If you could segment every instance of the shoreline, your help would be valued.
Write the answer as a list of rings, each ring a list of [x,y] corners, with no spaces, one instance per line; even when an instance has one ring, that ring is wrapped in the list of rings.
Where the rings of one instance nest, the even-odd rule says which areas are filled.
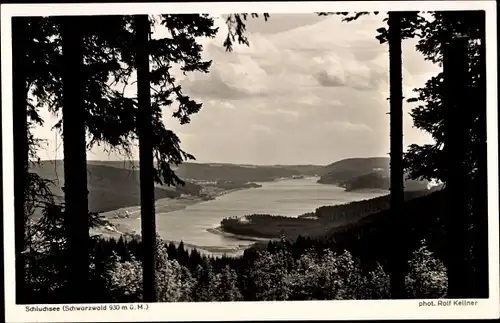
[[[131,220],[140,218],[140,206],[130,206],[106,212],[100,213],[111,225],[92,230],[96,234],[109,238],[118,238],[121,236],[128,237],[140,235],[140,233],[130,228],[127,222]],[[217,199],[219,197],[238,191],[246,189],[251,189],[251,187],[243,187],[239,188],[234,188],[226,190],[212,191],[208,200],[198,196],[182,196],[178,198],[167,198],[155,200],[155,208],[161,208],[161,212],[156,213],[168,213],[184,209],[191,205]],[[213,228],[207,228],[206,231],[210,233],[230,238],[237,240],[258,242],[266,242],[279,239],[277,238],[268,238],[256,236],[251,236],[241,235],[229,232],[223,230],[221,226]],[[233,248],[229,248],[212,246],[200,246],[183,243],[187,247],[194,248],[211,252],[231,252],[238,251]],[[373,189],[360,189],[349,192],[358,193],[385,193],[385,190]],[[117,214],[122,214],[128,211],[129,217],[117,217]],[[245,250],[254,244],[248,245],[239,245],[237,249],[244,247]],[[179,245],[180,241],[161,240]],[[319,220],[315,216],[314,219]]]
[[[187,195],[176,198],[163,198],[155,201],[155,208],[161,208],[161,212],[156,213],[168,213],[184,209],[191,205],[192,205],[209,201],[214,200],[219,197],[238,191],[251,188],[243,187],[241,188],[237,188],[215,192],[210,195],[210,199],[205,199],[201,197]],[[136,219],[140,218],[140,205],[136,205],[132,206],[127,206],[113,210],[99,213],[102,216],[109,220],[119,220]],[[128,217],[118,217],[117,214],[122,214],[128,211],[129,215]]]
[[[97,233],[103,237],[118,238],[121,236],[127,237],[140,236],[140,232],[134,230],[126,223],[132,220],[140,218],[140,206],[131,206],[122,208],[112,211],[101,213],[112,226],[99,228]],[[221,254],[226,254],[229,256],[237,256],[237,253],[241,252],[259,243],[280,240],[277,238],[273,238],[254,236],[250,236],[233,233],[224,230],[221,226],[204,229],[209,233],[229,238],[254,243],[246,244],[239,244],[236,246],[227,247],[221,246],[207,246],[195,245],[183,242],[184,246],[189,249],[196,249],[200,252],[204,253]],[[215,190],[210,192],[208,200],[202,197],[185,195],[178,198],[166,198],[155,201],[156,208],[161,210],[156,213],[168,213],[187,208],[188,206],[207,201],[214,200],[218,197],[252,187],[242,187],[240,188],[234,188],[226,190]],[[387,193],[387,191],[378,189],[360,189],[351,191],[354,193]],[[117,217],[116,214],[124,214],[122,213],[129,210],[129,218]],[[162,239],[162,241],[179,245],[180,241],[174,241]],[[318,217],[314,216],[314,220],[319,221]]]
[[[390,190],[378,188],[359,188],[361,189],[356,189],[348,190],[350,189],[345,189],[345,192],[354,193],[380,193],[389,194],[390,192]]]
[[[267,242],[273,240],[278,240],[276,239],[272,239],[259,237],[240,235],[231,233],[223,230],[221,226],[219,226],[215,228],[209,228],[205,231],[215,234],[239,240],[249,241],[260,242]],[[248,245],[249,247],[253,245]]]
[[[120,237],[129,238],[140,236],[140,232],[132,229],[127,223],[128,221],[140,218],[140,205],[135,206],[129,206],[109,211],[99,213],[109,224],[101,227],[89,230],[91,235],[98,235],[104,238],[110,238],[119,239]],[[182,196],[178,198],[166,198],[155,200],[155,208],[161,208],[161,212],[156,213],[168,213],[184,209],[191,205],[217,199],[219,197],[238,191],[246,189],[252,189],[252,187],[242,187],[212,192],[209,200],[196,196]],[[209,253],[216,257],[216,254],[227,254],[229,256],[236,254],[252,246],[254,244],[244,245],[239,245],[235,247],[209,246],[200,246],[187,243],[183,241],[184,246],[188,249],[195,249],[202,253]],[[269,241],[269,239],[260,240],[260,238],[244,237],[239,238],[232,234],[223,232],[217,228],[210,228],[206,230],[211,233],[231,237],[235,239],[259,242],[264,241]],[[177,247],[181,241],[176,241],[161,239],[165,243],[174,243]],[[118,214],[123,214],[128,211],[128,217],[119,217]]]
[[[185,197],[173,198],[167,198],[159,199],[155,201],[155,208],[162,208],[162,213],[166,213],[184,209],[189,206],[195,204],[200,203],[206,201],[200,197],[188,196],[190,197],[184,196]],[[100,215],[105,217],[106,219],[111,220],[135,219],[140,218],[140,205],[133,206],[128,206],[113,210],[105,212],[101,212]],[[122,214],[126,212],[130,213],[128,217],[117,217],[117,214]]]

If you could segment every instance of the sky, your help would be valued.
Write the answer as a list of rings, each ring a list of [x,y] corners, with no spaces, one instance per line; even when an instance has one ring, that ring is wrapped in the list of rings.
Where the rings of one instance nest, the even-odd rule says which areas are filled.
[[[190,124],[182,125],[171,117],[174,107],[163,108],[166,127],[176,132],[181,140],[181,148],[195,156],[198,162],[216,162],[250,164],[312,164],[325,165],[344,158],[359,157],[388,156],[389,148],[388,47],[376,41],[376,29],[385,25],[383,14],[362,17],[354,22],[342,22],[339,16],[320,17],[314,14],[273,14],[266,23],[262,17],[248,20],[246,33],[251,46],[235,45],[233,52],[226,52],[222,44],[228,31],[223,18],[217,17],[215,22],[220,28],[216,38],[199,40],[204,47],[203,57],[214,61],[209,74],[196,73],[185,76],[180,73],[176,76],[185,92],[203,104],[201,111],[193,116]],[[422,87],[427,79],[439,72],[439,67],[427,62],[415,49],[416,40],[404,40],[403,45],[403,67],[404,97],[411,97],[413,88]],[[57,133],[50,130],[57,118],[42,112],[46,122],[45,127],[35,129],[36,135],[47,140],[47,144],[38,154],[43,159],[62,158],[62,141]],[[427,134],[414,128],[409,113],[415,104],[404,103],[404,145],[433,142]],[[118,154],[105,152],[102,147],[94,147],[87,155],[88,160],[122,160],[127,158]],[[164,31],[158,29],[155,37],[161,37]],[[136,92],[134,88],[126,91]]]

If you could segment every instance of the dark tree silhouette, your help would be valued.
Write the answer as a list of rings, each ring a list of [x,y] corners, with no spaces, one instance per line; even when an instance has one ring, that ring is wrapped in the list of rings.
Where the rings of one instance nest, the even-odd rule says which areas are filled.
[[[87,289],[89,285],[89,235],[86,146],[85,109],[85,92],[86,86],[84,68],[84,54],[83,28],[85,21],[80,17],[61,17],[60,22],[63,58],[62,73],[63,87],[63,104],[62,109],[63,117],[64,168],[65,220],[67,247],[67,255],[68,277],[67,293],[68,301],[75,302],[85,302],[91,293]]]
[[[25,292],[25,261],[24,256],[26,231],[25,230],[25,199],[26,183],[28,176],[28,160],[29,156],[28,135],[28,113],[27,109],[28,95],[28,87],[26,71],[27,67],[27,53],[25,52],[28,41],[26,36],[29,28],[27,18],[12,18],[12,49],[13,71],[13,127],[18,130],[14,132],[14,184],[15,232],[16,296],[16,303],[22,303]]]
[[[138,105],[137,124],[139,143],[140,169],[140,189],[141,211],[141,227],[143,258],[143,300],[147,302],[156,302],[157,298],[157,287],[155,270],[156,252],[156,229],[154,187],[154,172],[152,138],[152,115],[150,91],[149,68],[149,49],[150,27],[149,17],[146,15],[135,16],[136,45],[137,81]]]
[[[429,12],[433,20],[426,19],[418,12],[402,12],[401,34],[402,39],[420,37],[415,48],[424,55],[425,59],[434,63],[442,64],[443,54],[443,42],[448,41],[457,33],[469,37],[468,66],[469,98],[468,102],[476,108],[469,110],[468,138],[462,144],[467,151],[465,163],[472,189],[465,198],[471,203],[469,218],[469,224],[472,228],[473,236],[469,242],[469,250],[471,247],[474,267],[474,297],[488,297],[488,234],[486,155],[486,96],[485,29],[485,11],[448,11],[446,12]],[[414,89],[416,96],[408,99],[408,102],[419,102],[418,106],[412,109],[411,114],[415,127],[431,134],[436,143],[423,145],[411,144],[404,156],[404,165],[411,179],[436,179],[445,182],[447,178],[448,160],[444,149],[445,115],[443,105],[443,73],[429,79],[423,88]],[[357,13],[318,13],[322,15],[340,14],[344,16],[343,21],[352,21],[371,13],[365,12]],[[377,30],[376,38],[382,43],[387,42],[389,34],[387,29],[383,27]]]
[[[26,102],[28,119],[43,125],[37,109],[47,109],[53,113],[63,112],[63,118],[54,127],[63,131],[63,137],[71,137],[81,130],[77,128],[70,129],[62,127],[69,117],[73,121],[77,120],[74,113],[78,105],[71,106],[71,113],[67,112],[67,100],[75,102],[83,96],[85,105],[79,119],[86,129],[88,137],[86,148],[103,144],[129,153],[133,140],[137,139],[138,131],[136,126],[137,108],[136,100],[127,97],[113,85],[126,84],[136,66],[133,45],[136,40],[132,16],[91,16],[77,18],[88,22],[78,30],[82,40],[80,51],[82,57],[81,74],[75,73],[75,69],[66,68],[68,50],[60,50],[68,42],[68,34],[64,35],[64,24],[56,17],[29,17],[29,44],[21,50],[30,58],[26,60],[27,88],[36,99],[36,106]],[[169,29],[171,36],[163,39],[150,40],[154,64],[151,74],[151,84],[159,88],[152,97],[153,120],[152,143],[156,168],[152,175],[157,182],[168,185],[182,183],[169,166],[194,157],[181,150],[177,136],[163,125],[161,108],[169,106],[176,100],[180,106],[172,115],[183,123],[189,122],[191,114],[198,112],[202,106],[184,94],[169,71],[173,64],[179,64],[184,72],[197,71],[207,73],[211,62],[201,60],[202,47],[195,42],[195,37],[213,37],[217,31],[213,26],[213,20],[206,15],[162,15],[154,19],[155,23],[159,23]],[[46,181],[29,172],[27,183],[31,206],[36,205],[45,209],[34,230],[42,230],[46,239],[60,236],[60,211],[65,209],[75,219],[76,215],[71,209],[72,201],[65,205],[54,205],[50,198],[51,194]],[[78,87],[68,90],[64,80],[69,77],[82,76],[79,80],[83,94],[69,98],[67,94]],[[88,230],[84,237],[83,229],[102,223],[94,214],[86,214],[87,225],[80,225],[80,239],[88,240]],[[67,264],[57,269],[45,279],[57,279],[57,287],[65,281],[61,270],[68,264],[76,271],[77,263]],[[28,129],[30,155],[36,158],[36,148],[38,141]],[[242,21],[246,19],[246,14],[240,14],[245,18],[236,24],[238,42],[244,43],[244,27]],[[66,153],[70,149],[82,151],[86,140],[81,140],[79,145],[73,146],[65,142],[65,154],[77,160],[77,155],[70,156]],[[87,190],[83,178],[84,167],[78,173],[82,185],[80,189],[86,197]],[[56,253],[66,248],[64,240],[52,251]],[[72,236],[74,242],[68,241],[69,249],[73,248],[79,238]],[[40,197],[46,198],[49,203],[37,204]],[[70,190],[71,184],[71,179],[66,184],[66,189]],[[82,274],[80,281],[83,286],[86,278]],[[29,213],[20,211],[19,218]],[[71,44],[68,49],[78,52]],[[70,253],[71,257],[78,257],[76,253]],[[21,232],[21,225],[16,229]],[[231,40],[225,46],[230,46]]]
[[[443,63],[443,43],[448,42],[457,34],[469,37],[468,54],[467,99],[468,109],[459,113],[461,118],[469,118],[469,122],[465,123],[468,135],[460,143],[466,152],[464,166],[467,171],[467,182],[461,184],[461,189],[467,192],[460,193],[451,206],[456,211],[465,206],[465,201],[458,201],[459,198],[463,198],[470,203],[468,207],[468,223],[472,230],[468,248],[471,252],[472,262],[468,264],[474,267],[474,286],[462,287],[475,289],[468,297],[488,297],[488,235],[486,143],[486,96],[485,27],[485,11],[480,11],[432,12],[434,20],[421,23],[421,38],[417,45],[417,49],[424,54],[426,59],[439,64]],[[405,163],[413,178],[435,178],[445,182],[449,178],[447,174],[449,159],[445,143],[446,139],[446,117],[457,117],[446,113],[444,74],[440,73],[428,81],[423,88],[415,89],[416,97],[408,100],[420,103],[411,113],[416,127],[430,133],[436,142],[435,144],[421,145],[411,145],[405,156]],[[454,217],[455,211],[450,215]],[[458,94],[456,90],[452,94]]]
[[[33,136],[29,127],[34,124],[43,125],[43,121],[38,114],[39,108],[46,108],[56,112],[64,103],[63,85],[64,71],[72,71],[62,68],[63,60],[61,54],[61,41],[60,26],[56,18],[50,17],[31,17],[17,18],[13,22],[13,31],[15,40],[14,57],[19,58],[24,64],[14,63],[14,74],[18,78],[14,82],[14,90],[17,101],[15,112],[20,126],[14,129],[16,156],[28,155],[35,164],[39,162],[36,149],[40,146],[41,140]],[[16,238],[22,237],[21,230],[26,233],[26,243],[23,248],[16,246],[16,253],[23,252],[25,260],[23,267],[27,269],[25,283],[38,283],[40,270],[36,268],[41,256],[49,259],[61,250],[66,249],[59,244],[64,244],[64,237],[54,231],[60,231],[60,223],[63,219],[59,214],[60,206],[55,207],[53,197],[49,186],[51,182],[32,172],[25,171],[24,178],[16,179],[19,188],[24,181],[25,190],[24,197],[19,190],[15,192],[16,198]],[[55,277],[43,277],[48,281],[53,278],[57,280],[47,284],[44,288],[51,290],[57,289],[66,279],[63,275],[64,265],[51,273]],[[31,303],[38,297],[42,302],[47,300],[43,290],[38,290],[39,296],[35,296],[31,285],[22,295],[25,302],[28,298]],[[46,240],[45,248],[40,250],[40,245],[32,245],[32,236],[41,233]],[[43,209],[41,220],[33,224],[30,218],[34,211],[39,208]],[[85,218],[91,226],[99,222],[93,214],[89,214]],[[27,167],[24,163],[18,161],[15,165],[19,176],[22,168]],[[28,92],[36,98],[36,106],[28,97]],[[21,126],[22,119],[26,120],[22,114],[27,115],[28,121],[25,126]],[[86,107],[93,106],[91,97]],[[23,272],[17,269],[20,281]],[[78,243],[79,248],[84,247],[86,243]],[[78,279],[86,280],[82,275],[78,275]],[[22,287],[22,283],[17,283],[18,290]],[[52,262],[60,261],[52,257]],[[81,54],[89,56],[84,50]],[[23,218],[25,223],[19,223]],[[86,176],[85,169],[82,175]],[[39,253],[44,249],[44,254]],[[88,90],[89,87],[81,87]],[[63,296],[64,301],[68,300]]]
[[[449,260],[448,265],[448,298],[467,298],[473,295],[470,258],[469,213],[469,206],[470,184],[466,162],[467,149],[465,143],[468,139],[471,120],[470,115],[470,105],[468,92],[468,38],[460,37],[443,44],[444,108],[445,122],[444,147],[448,161],[447,166],[446,188],[448,195],[448,205],[453,207],[453,216],[448,217],[447,223],[449,236],[448,243]]]
[[[26,300],[27,290],[25,289],[26,253],[30,246],[30,235],[28,227],[30,211],[41,201],[47,202],[50,198],[47,188],[48,182],[29,170],[30,158],[32,162],[37,162],[35,148],[39,146],[40,140],[32,135],[30,128],[33,124],[42,125],[43,123],[38,114],[37,109],[28,98],[28,92],[45,88],[48,79],[42,75],[47,75],[47,66],[46,57],[51,50],[45,46],[45,40],[52,31],[45,18],[19,17],[13,17],[12,22],[13,76],[14,161],[15,205],[15,234],[16,244],[15,248],[16,260],[16,302],[23,304]]]
[[[431,14],[434,20],[423,22],[419,28],[421,38],[417,44],[417,50],[423,54],[425,59],[437,64],[442,65],[443,50],[442,43],[450,40],[455,33],[466,35],[471,39],[469,46],[469,73],[471,74],[470,83],[472,90],[470,94],[474,96],[474,102],[483,104],[484,109],[475,109],[472,116],[475,120],[470,129],[470,136],[467,144],[469,148],[468,160],[469,170],[473,176],[478,169],[478,157],[486,155],[478,152],[484,151],[485,135],[485,98],[481,98],[484,94],[480,88],[481,72],[481,50],[485,42],[475,42],[484,36],[484,11],[462,11],[460,12],[436,12]],[[428,81],[423,88],[414,89],[416,96],[407,100],[411,102],[419,102],[418,106],[413,109],[411,113],[416,127],[425,131],[432,135],[436,143],[427,145],[410,145],[408,151],[405,155],[405,163],[413,178],[433,178],[444,181],[446,177],[446,161],[445,154],[442,148],[444,135],[443,125],[444,116],[441,99],[443,94],[443,75],[440,73]]]
[[[394,216],[392,224],[394,237],[394,241],[402,241],[403,238],[400,227],[404,197],[403,149],[403,141],[402,76],[402,52],[401,45],[402,41],[401,28],[401,17],[399,12],[389,12],[389,17],[388,22],[389,28],[388,33],[389,55],[390,101],[390,179],[391,183],[390,192],[390,197],[391,211]],[[393,298],[400,299],[405,297],[405,260],[400,254],[397,244],[393,244],[390,261],[391,285],[391,294]]]
[[[13,47],[13,59],[14,139],[15,212],[16,260],[16,303],[27,303],[31,298],[30,289],[26,285],[36,266],[29,263],[34,261],[32,237],[36,228],[30,218],[35,209],[47,206],[54,202],[49,187],[50,181],[29,170],[29,166],[39,162],[36,150],[42,142],[39,138],[35,138],[30,130],[32,125],[43,125],[43,121],[38,114],[38,108],[28,96],[28,93],[44,93],[50,86],[52,74],[50,71],[48,57],[55,57],[54,48],[46,41],[55,32],[54,24],[48,23],[50,19],[38,17],[14,17],[12,21]]]
[[[382,43],[388,42],[389,48],[390,110],[390,200],[392,217],[391,226],[394,240],[403,243],[404,237],[401,233],[402,208],[404,203],[404,175],[403,152],[403,111],[402,102],[403,98],[402,91],[402,52],[401,45],[403,39],[414,37],[416,25],[422,21],[417,12],[389,12],[388,17],[383,20],[388,22],[388,28],[381,28],[377,29],[378,34],[376,38]],[[391,284],[391,298],[400,299],[405,298],[406,255],[402,255],[396,244],[392,244],[387,248],[391,249],[389,260],[389,265]],[[367,12],[359,12],[351,14],[346,12],[328,13],[323,12],[318,15],[330,15],[334,14],[344,16],[343,21],[351,22],[371,13]]]

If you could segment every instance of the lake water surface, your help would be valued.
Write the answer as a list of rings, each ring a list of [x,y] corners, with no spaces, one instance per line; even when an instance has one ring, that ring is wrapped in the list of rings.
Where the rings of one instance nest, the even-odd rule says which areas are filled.
[[[157,231],[163,239],[173,241],[183,241],[188,244],[195,245],[202,249],[206,247],[232,249],[232,252],[225,251],[229,254],[241,254],[245,247],[256,242],[224,236],[208,232],[207,229],[218,227],[223,218],[235,216],[242,216],[256,213],[289,216],[294,217],[309,212],[313,212],[318,207],[328,205],[335,205],[372,198],[386,194],[382,192],[346,192],[341,188],[335,186],[315,183],[318,178],[311,177],[300,179],[290,179],[273,182],[259,183],[263,187],[241,190],[221,196],[213,200],[191,205],[184,209],[166,213],[162,211],[161,207],[157,207]],[[130,219],[130,226],[140,233],[140,219]],[[212,254],[221,254],[221,252],[212,252]]]

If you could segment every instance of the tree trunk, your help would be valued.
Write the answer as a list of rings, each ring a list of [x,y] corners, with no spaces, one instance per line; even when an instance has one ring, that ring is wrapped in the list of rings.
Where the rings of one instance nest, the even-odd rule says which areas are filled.
[[[401,233],[402,227],[402,209],[404,201],[404,184],[403,161],[403,121],[402,102],[403,98],[402,93],[402,62],[401,17],[399,12],[389,12],[389,65],[390,87],[390,179],[391,183],[390,194],[390,206],[393,217],[393,226],[394,242],[391,248],[391,255],[389,261],[390,271],[391,295],[393,299],[401,299],[405,298],[405,262],[404,255],[400,254],[400,247],[397,242],[403,243],[403,237]]]
[[[67,259],[68,273],[67,300],[71,302],[86,302],[91,293],[87,289],[89,282],[89,231],[88,208],[87,172],[86,155],[85,98],[86,83],[84,73],[83,51],[84,47],[82,29],[84,22],[83,17],[61,17],[61,31],[63,51],[63,96],[64,100],[62,109],[63,115],[64,178],[65,210],[65,224],[67,235]]]
[[[28,22],[28,18],[18,17],[12,19],[12,39],[13,81],[13,113],[14,145],[14,173],[15,235],[16,299],[16,303],[20,304],[25,302],[26,291],[25,272],[25,260],[23,254],[26,244],[26,218],[25,209],[26,191],[29,153],[27,115],[27,97],[28,93],[27,84],[26,67],[27,41],[26,41]]]
[[[157,302],[157,285],[155,271],[156,249],[156,234],[155,211],[154,188],[154,170],[152,144],[152,114],[150,92],[149,69],[149,38],[150,30],[149,19],[147,15],[139,15],[135,17],[137,42],[136,62],[137,66],[138,108],[138,115],[137,120],[138,124],[140,167],[140,188],[141,210],[141,225],[143,260],[143,301],[148,302]]]
[[[468,138],[472,123],[469,111],[470,107],[468,101],[468,38],[461,37],[453,39],[448,43],[444,43],[443,54],[443,69],[445,90],[443,99],[445,112],[445,144],[444,148],[448,159],[448,165],[446,183],[446,187],[451,216],[447,218],[448,244],[448,298],[462,298],[471,297],[472,287],[472,279],[469,258],[470,253],[469,216],[469,206],[470,196],[468,192],[470,185],[466,163]]]

